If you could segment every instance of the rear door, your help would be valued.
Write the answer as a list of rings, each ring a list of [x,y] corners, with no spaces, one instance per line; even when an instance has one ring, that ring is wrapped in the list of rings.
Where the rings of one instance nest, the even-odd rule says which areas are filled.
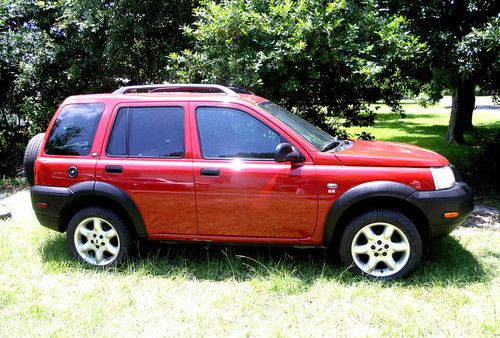
[[[192,103],[192,119],[198,132],[193,134],[194,169],[199,233],[203,235],[254,237],[268,238],[272,241],[277,238],[305,238],[313,234],[316,225],[317,211],[317,187],[315,167],[311,160],[306,157],[306,161],[300,164],[276,163],[273,158],[275,148],[279,143],[292,141],[253,110],[236,104],[208,103]]]
[[[136,204],[144,219],[148,235],[161,234],[198,234],[196,216],[190,135],[188,127],[187,104],[180,102],[145,103],[123,104],[115,108],[107,139],[96,167],[96,172],[98,180],[114,185],[128,193]]]

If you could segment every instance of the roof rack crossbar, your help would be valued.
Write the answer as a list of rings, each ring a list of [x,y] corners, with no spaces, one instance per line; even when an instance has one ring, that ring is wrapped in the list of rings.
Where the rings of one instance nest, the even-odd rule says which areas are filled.
[[[114,91],[113,94],[125,94],[131,91],[144,91],[147,93],[155,92],[159,92],[163,90],[168,91],[201,91],[205,90],[209,91],[214,89],[224,93],[230,96],[239,96],[236,92],[229,88],[224,86],[211,84],[152,84],[150,85],[144,85],[128,86],[122,87]]]

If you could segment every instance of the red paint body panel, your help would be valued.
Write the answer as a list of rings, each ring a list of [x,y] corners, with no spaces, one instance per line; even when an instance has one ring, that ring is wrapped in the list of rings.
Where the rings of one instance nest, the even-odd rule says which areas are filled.
[[[49,131],[61,107],[71,103],[105,103],[105,108],[91,150],[98,155],[85,157],[41,155],[36,162],[36,185],[67,187],[82,181],[103,181],[124,190],[136,204],[145,222],[148,238],[157,240],[239,242],[312,245],[322,245],[323,228],[328,211],[335,201],[346,191],[362,183],[380,180],[398,182],[419,190],[435,190],[429,166],[445,166],[449,162],[440,155],[415,146],[386,142],[354,141],[354,147],[335,153],[320,152],[280,121],[256,105],[266,99],[251,95],[229,96],[217,94],[186,93],[118,94],[85,95],[69,97],[60,107],[49,126]],[[298,165],[268,161],[226,160],[202,159],[194,110],[199,106],[219,106],[240,109],[257,118],[289,141],[304,156],[305,161]],[[105,151],[116,113],[120,107],[139,106],[170,106],[182,106],[184,110],[185,155],[179,159],[108,157]],[[202,168],[220,168],[220,177],[211,177],[199,175]],[[106,173],[106,165],[118,165],[123,167],[122,173]],[[68,178],[67,170],[72,164],[79,169],[78,178]],[[327,183],[334,183],[338,186],[333,193],[327,189]]]
[[[443,156],[431,151],[417,146],[401,143],[374,141],[355,141],[354,146],[349,149],[335,153],[338,159],[346,166],[361,166],[384,167],[435,167],[444,166],[449,164],[448,160]]]
[[[207,160],[202,158],[197,132],[192,132],[193,164],[196,194],[199,234],[204,235],[239,236],[290,238],[309,237],[314,231],[316,226],[317,206],[317,188],[315,168],[311,161],[307,161],[297,166],[286,163],[277,163],[273,161],[219,160]],[[303,147],[277,125],[266,119],[252,105],[206,102],[195,102],[190,105],[191,120],[191,131],[197,131],[195,114],[196,108],[202,106],[210,106],[229,107],[242,110],[261,120],[274,130],[292,142],[300,151],[308,156]],[[208,177],[199,175],[202,168],[220,168],[220,177]]]
[[[148,234],[166,233],[189,234],[198,234],[196,212],[191,160],[128,159],[126,162],[119,158],[101,158],[97,165],[97,180],[114,185],[128,193],[139,209],[143,217]],[[123,173],[119,174],[104,172],[105,165],[118,165],[123,166]]]
[[[195,160],[194,167],[199,234],[204,235],[215,235],[265,237],[309,237],[314,231],[316,226],[317,206],[317,192],[316,173],[313,165],[290,166],[290,164],[266,163],[258,163],[251,161]],[[200,176],[200,168],[220,168],[220,176],[215,177]]]
[[[57,187],[68,187],[77,183],[87,181],[95,181],[95,173],[96,159],[91,157],[85,158],[75,157],[68,161],[68,158],[63,156],[49,156],[45,155],[39,157],[36,162],[36,175],[35,180],[36,184],[40,184]],[[74,166],[78,169],[79,175],[75,178],[70,178],[67,173],[68,169],[72,166]]]
[[[108,126],[107,135],[111,133],[114,119],[119,109],[123,107],[171,106],[184,108],[184,139],[185,151],[183,159],[140,158],[112,157],[107,156],[106,152],[109,136],[102,141],[101,155],[96,168],[96,180],[114,185],[128,193],[139,209],[143,217],[148,234],[168,233],[179,234],[198,234],[192,165],[192,159],[190,129],[188,106],[187,102],[170,101],[168,102],[148,102],[120,104],[113,107],[111,122]],[[123,173],[107,173],[104,168],[108,165],[119,165],[123,167]]]
[[[397,168],[386,167],[382,168],[360,167],[334,166],[328,166],[322,165],[316,167],[318,180],[319,194],[319,201],[318,224],[325,224],[327,214],[334,202],[348,190],[358,185],[373,181],[389,181],[402,183],[411,187],[417,190],[434,190],[433,180],[429,168]],[[329,194],[326,185],[331,182],[335,182],[338,186],[334,194]],[[320,236],[313,241],[321,241],[322,237],[322,231]]]

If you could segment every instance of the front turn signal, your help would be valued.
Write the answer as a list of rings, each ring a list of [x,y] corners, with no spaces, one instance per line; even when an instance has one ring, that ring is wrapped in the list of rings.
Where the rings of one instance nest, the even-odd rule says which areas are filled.
[[[457,217],[459,216],[459,212],[447,212],[443,214],[443,217],[448,219]]]

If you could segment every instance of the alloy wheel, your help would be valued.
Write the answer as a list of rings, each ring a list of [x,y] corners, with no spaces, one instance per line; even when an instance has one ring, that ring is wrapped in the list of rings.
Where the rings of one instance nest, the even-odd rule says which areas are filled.
[[[77,253],[81,256],[81,258],[92,265],[103,266],[110,264],[116,259],[120,251],[120,241],[117,230],[107,221],[101,218],[95,217],[86,218],[77,225],[74,235],[74,242]]]
[[[410,256],[410,244],[407,237],[399,228],[392,224],[381,222],[375,222],[362,227],[356,234],[353,239],[351,247],[351,252],[354,263],[365,273],[377,277],[387,277],[395,274],[401,270],[407,263]]]

